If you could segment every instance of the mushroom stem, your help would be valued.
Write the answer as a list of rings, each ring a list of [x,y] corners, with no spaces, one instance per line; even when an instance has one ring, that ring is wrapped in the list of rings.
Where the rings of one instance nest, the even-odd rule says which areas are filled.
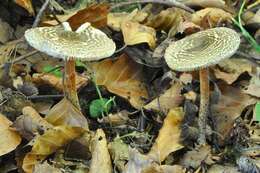
[[[65,67],[64,86],[64,92],[66,97],[80,110],[80,106],[77,93],[76,82],[76,77],[75,64],[75,60],[72,58],[65,60]]]
[[[198,122],[200,134],[199,135],[198,142],[201,146],[202,145],[206,144],[206,123],[208,111],[209,101],[209,87],[208,72],[208,68],[202,68],[204,69],[200,69],[199,74],[200,72],[200,103],[199,116],[199,120]]]

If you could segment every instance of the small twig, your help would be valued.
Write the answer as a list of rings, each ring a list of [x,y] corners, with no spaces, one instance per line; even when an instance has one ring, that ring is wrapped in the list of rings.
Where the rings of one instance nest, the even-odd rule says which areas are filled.
[[[42,16],[44,12],[47,8],[51,0],[46,0],[44,4],[42,6],[36,17],[34,22],[32,26],[32,28],[37,27],[39,24],[41,20]]]
[[[195,11],[182,3],[174,1],[164,0],[136,0],[134,1],[130,1],[118,3],[114,5],[111,6],[110,11],[111,11],[119,7],[136,3],[152,3],[163,4],[168,6],[172,6],[175,7],[180,8],[187,11],[188,12],[192,13]]]
[[[25,98],[30,99],[42,99],[57,98],[61,98],[65,96],[62,94],[58,94],[60,95],[36,95],[28,96]]]
[[[20,56],[12,61],[12,63],[16,63],[26,58],[35,54],[39,52],[38,50],[33,50],[35,51],[32,51],[26,54]],[[4,65],[3,63],[0,67],[1,68],[5,67],[4,66]]]

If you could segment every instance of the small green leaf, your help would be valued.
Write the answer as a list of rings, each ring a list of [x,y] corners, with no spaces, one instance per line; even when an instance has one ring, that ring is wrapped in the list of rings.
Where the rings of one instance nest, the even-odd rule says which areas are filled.
[[[260,102],[257,102],[255,108],[255,110],[256,122],[257,120],[260,124]]]
[[[56,67],[54,67],[50,65],[46,65],[43,69],[43,72],[48,73],[50,73],[56,76],[57,77],[61,78],[62,77],[62,73],[60,69]]]
[[[112,102],[109,101],[109,99],[105,98],[101,99],[97,99],[93,100],[90,104],[89,111],[90,111],[90,115],[93,119],[94,118],[102,117],[102,114],[109,112],[112,107]]]

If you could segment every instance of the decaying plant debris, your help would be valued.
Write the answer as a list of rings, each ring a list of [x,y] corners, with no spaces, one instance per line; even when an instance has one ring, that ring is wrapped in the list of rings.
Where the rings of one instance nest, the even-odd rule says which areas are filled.
[[[177,0],[104,1],[84,0],[16,0],[12,1],[2,0],[0,4],[0,173],[13,173],[17,172],[34,173],[70,173],[74,172],[91,173],[207,173],[218,173],[222,172],[237,173],[260,173],[260,47],[259,43],[260,29],[260,2],[245,0]],[[88,39],[87,51],[95,57],[88,57],[88,63],[82,59],[74,60],[69,70],[62,60],[48,56],[53,54],[39,47],[31,48],[24,36],[29,28],[45,27],[49,31],[60,28],[56,33],[41,33],[48,34],[48,42],[42,41],[42,47],[50,41],[61,39],[80,45]],[[61,48],[50,51],[66,50],[73,53],[73,57],[81,57],[85,52],[83,45],[81,51],[74,45],[69,47],[59,42]],[[193,67],[204,66],[205,61],[214,56],[224,60],[212,63],[207,68],[208,73],[201,79],[202,70]],[[204,101],[204,124],[202,129],[200,115],[200,100]],[[204,100],[205,90],[201,86],[205,80],[208,84],[207,100]],[[104,57],[104,49],[109,47],[108,42],[103,42],[102,37],[113,46]],[[211,33],[196,39],[197,35],[217,31],[221,33]],[[97,34],[101,34],[98,45],[94,44]],[[188,62],[180,67],[180,61]],[[76,101],[67,93],[73,93]],[[66,83],[69,78],[74,82]],[[222,52],[229,47],[229,52]],[[59,52],[63,57],[65,52]],[[230,34],[225,36],[224,31]],[[177,58],[176,62],[171,58]],[[191,38],[192,42],[187,42]]]

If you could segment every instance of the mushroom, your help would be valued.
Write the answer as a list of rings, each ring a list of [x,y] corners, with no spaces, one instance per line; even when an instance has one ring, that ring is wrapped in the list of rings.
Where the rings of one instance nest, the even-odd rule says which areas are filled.
[[[200,131],[198,139],[198,144],[202,145],[206,144],[206,122],[208,110],[209,102],[209,88],[208,71],[208,67],[216,64],[223,59],[231,57],[236,51],[238,49],[240,42],[240,38],[238,33],[231,29],[224,27],[219,27],[210,29],[193,34],[175,42],[171,43],[167,48],[165,52],[165,60],[167,64],[172,70],[181,71],[190,71],[199,70],[200,80],[200,99],[199,120],[198,122]]]
[[[111,56],[115,51],[116,47],[112,39],[108,38],[106,34],[99,30],[91,26],[90,23],[84,23],[74,32],[71,28],[68,22],[64,22],[62,25],[51,27],[42,27],[34,28],[30,29],[25,32],[25,38],[30,45],[36,49],[49,55],[58,58],[64,59],[65,61],[64,88],[64,92],[66,97],[76,106],[80,108],[77,94],[76,83],[75,59],[79,59],[83,61],[87,61],[98,60]]]

